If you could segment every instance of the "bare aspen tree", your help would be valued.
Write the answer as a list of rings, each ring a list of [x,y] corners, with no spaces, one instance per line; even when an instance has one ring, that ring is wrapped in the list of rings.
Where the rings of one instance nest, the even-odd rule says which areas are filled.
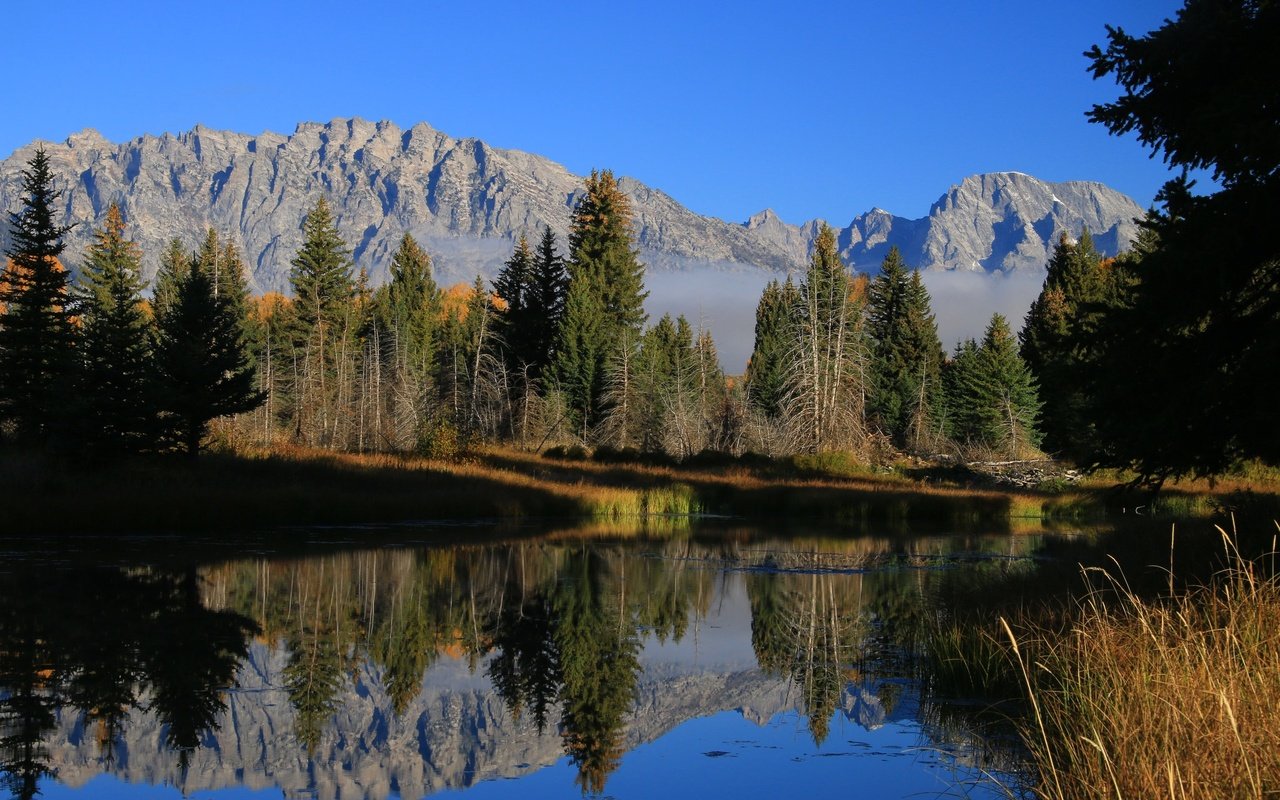
[[[787,392],[783,405],[793,449],[814,452],[837,449],[857,449],[866,442],[865,410],[868,376],[866,351],[861,321],[862,305],[848,271],[836,252],[834,231],[824,225],[815,244],[811,262],[799,287],[800,302],[796,316],[796,336],[786,377]]]

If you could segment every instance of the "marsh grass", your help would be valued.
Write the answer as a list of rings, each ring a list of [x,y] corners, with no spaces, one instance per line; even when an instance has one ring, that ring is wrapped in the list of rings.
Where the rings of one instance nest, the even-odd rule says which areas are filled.
[[[1152,600],[1132,590],[1119,569],[1085,568],[1095,588],[1078,601],[1074,622],[1063,632],[1018,633],[1006,620],[1002,622],[1031,711],[1022,733],[1040,777],[1035,793],[1046,800],[1076,800],[1084,798],[1257,798],[1280,797],[1280,588],[1275,575],[1274,552],[1259,559],[1244,558],[1236,548],[1235,537],[1221,533],[1230,566],[1205,581],[1181,590],[1170,572],[1167,593]]]

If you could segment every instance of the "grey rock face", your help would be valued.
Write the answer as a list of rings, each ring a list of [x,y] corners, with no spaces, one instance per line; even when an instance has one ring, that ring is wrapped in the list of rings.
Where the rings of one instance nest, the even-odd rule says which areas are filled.
[[[144,254],[144,272],[154,275],[162,249],[175,236],[193,248],[210,225],[238,245],[250,266],[252,287],[259,291],[287,291],[289,263],[300,244],[302,218],[320,195],[328,198],[357,265],[368,270],[374,284],[385,280],[392,253],[403,233],[411,233],[431,252],[442,284],[469,280],[478,272],[493,275],[522,233],[536,239],[545,224],[563,237],[583,182],[563,167],[537,155],[494,148],[477,139],[455,139],[422,123],[405,130],[389,122],[341,119],[325,123],[301,123],[291,136],[268,133],[254,136],[199,127],[179,135],[145,136],[113,145],[94,131],[79,132],[60,144],[44,144],[62,190],[62,219],[75,223],[64,259],[74,271],[110,202],[119,203]],[[1114,253],[1131,242],[1141,210],[1132,200],[1097,183],[1074,182],[1049,184],[1015,172],[973,176],[948,191],[922,220],[908,220],[875,208],[838,231],[841,253],[854,268],[874,272],[890,246],[898,245],[910,265],[928,269],[1010,271],[1042,268],[1060,232],[1075,236],[1087,225],[1104,252]],[[646,265],[655,270],[719,269],[782,272],[802,268],[821,223],[789,225],[768,210],[739,225],[693,213],[658,190],[624,177],[619,184],[633,201],[637,239]],[[0,207],[16,210],[20,196],[20,173],[34,152],[34,142],[0,163]]]

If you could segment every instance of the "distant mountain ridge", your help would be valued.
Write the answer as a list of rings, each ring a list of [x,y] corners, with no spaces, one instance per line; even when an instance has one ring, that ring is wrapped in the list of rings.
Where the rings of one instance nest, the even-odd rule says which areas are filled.
[[[112,201],[122,205],[132,237],[143,246],[145,274],[153,275],[162,249],[175,236],[193,248],[208,226],[231,238],[244,253],[256,291],[287,291],[290,260],[301,242],[301,221],[318,196],[328,197],[356,262],[377,283],[385,279],[392,252],[405,231],[415,236],[431,252],[440,282],[452,283],[495,273],[522,232],[534,238],[545,224],[564,236],[581,189],[581,178],[546,158],[524,152],[494,148],[475,138],[455,139],[421,122],[410,128],[353,118],[298,125],[292,135],[265,133],[255,136],[197,127],[183,134],[146,135],[117,145],[90,130],[72,135],[63,143],[44,143],[62,195],[63,220],[74,223],[64,261],[76,270],[95,227]],[[974,175],[949,189],[922,219],[911,220],[874,208],[838,230],[838,244],[848,264],[873,273],[891,246],[897,245],[910,265],[930,270],[1013,272],[1043,269],[1056,238],[1089,228],[1103,253],[1114,254],[1132,242],[1142,210],[1132,199],[1097,182],[1049,183],[1015,172]],[[653,270],[761,270],[780,273],[802,268],[821,222],[790,225],[766,210],[739,225],[692,212],[661,191],[629,178],[620,178],[621,189],[632,199],[637,239],[645,263]],[[37,146],[32,142],[0,163],[0,206],[16,209],[21,193],[20,173]]]

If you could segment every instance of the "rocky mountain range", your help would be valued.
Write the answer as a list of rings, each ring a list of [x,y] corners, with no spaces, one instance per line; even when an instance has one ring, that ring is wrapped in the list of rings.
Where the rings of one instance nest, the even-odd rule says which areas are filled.
[[[564,235],[581,188],[581,178],[548,159],[524,152],[494,148],[475,138],[457,139],[421,123],[405,130],[390,122],[340,119],[325,123],[301,123],[291,135],[265,133],[255,136],[200,127],[178,135],[144,136],[116,145],[89,129],[58,143],[44,143],[62,191],[62,219],[75,223],[64,259],[74,270],[108,204],[118,202],[144,252],[144,272],[154,274],[162,248],[175,236],[193,248],[209,225],[238,244],[250,265],[252,286],[259,291],[287,291],[289,262],[301,242],[301,222],[318,196],[328,197],[355,261],[377,283],[386,278],[391,255],[403,233],[412,233],[433,255],[439,282],[448,284],[495,272],[523,232],[535,239],[544,224]],[[1012,273],[1041,270],[1058,236],[1090,229],[1103,252],[1114,253],[1132,241],[1142,209],[1129,197],[1094,182],[1047,183],[1023,174],[1009,172],[970,176],[948,190],[922,219],[906,219],[875,208],[837,230],[845,261],[861,271],[874,271],[891,245],[898,245],[910,265],[930,270]],[[776,273],[802,268],[821,221],[792,225],[766,209],[740,225],[697,214],[657,189],[624,177],[619,182],[633,202],[637,239],[646,265],[654,272],[697,270]],[[38,145],[32,142],[0,163],[0,208],[15,210],[21,194],[20,173]]]

